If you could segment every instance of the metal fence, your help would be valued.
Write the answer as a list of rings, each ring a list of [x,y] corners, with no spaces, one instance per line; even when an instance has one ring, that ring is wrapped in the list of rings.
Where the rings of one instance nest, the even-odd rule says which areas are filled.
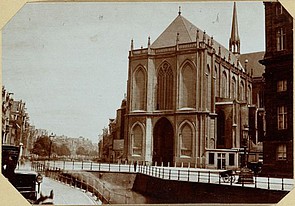
[[[249,184],[243,181],[243,177],[238,182],[239,176],[238,174],[232,175],[227,181],[222,177],[221,173],[225,171],[219,170],[210,170],[195,168],[166,167],[162,166],[155,166],[129,163],[121,164],[100,163],[88,162],[81,162],[54,161],[50,162],[35,162],[31,165],[38,170],[46,170],[44,169],[55,170],[59,169],[62,170],[75,170],[96,171],[119,172],[135,172],[151,176],[158,178],[169,180],[184,181],[204,183],[217,184],[246,187],[258,188],[272,190],[277,190],[290,191],[293,187],[293,179],[284,178],[262,177],[257,176],[253,176],[253,183]]]

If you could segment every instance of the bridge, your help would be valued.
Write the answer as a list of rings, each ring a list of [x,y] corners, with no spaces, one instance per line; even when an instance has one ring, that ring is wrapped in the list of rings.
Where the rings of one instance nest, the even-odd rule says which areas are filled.
[[[269,190],[286,191],[291,191],[293,187],[294,179],[286,178],[265,177],[255,176],[253,178],[253,183],[250,184],[245,182],[238,182],[238,174],[233,175],[233,177],[228,181],[224,181],[220,174],[226,170],[217,170],[197,168],[183,167],[169,167],[159,166],[143,165],[139,164],[135,166],[134,164],[121,164],[101,163],[77,161],[36,161],[32,163],[32,169],[39,171],[45,170],[47,169],[51,170],[74,171],[95,171],[110,172],[133,173],[139,173],[150,176],[166,180],[182,181],[191,182],[214,184],[234,186],[245,187],[257,188]]]

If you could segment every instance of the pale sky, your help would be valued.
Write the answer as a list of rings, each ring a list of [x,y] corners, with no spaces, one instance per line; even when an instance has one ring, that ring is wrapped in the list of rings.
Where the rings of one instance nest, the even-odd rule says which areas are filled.
[[[82,136],[88,138],[94,142],[98,142],[98,135],[102,133],[102,129],[107,126],[109,118],[114,118],[126,91],[126,87],[128,67],[128,53],[132,37],[135,49],[147,46],[148,35],[154,41],[178,15],[178,7],[181,6],[182,15],[196,26],[201,29],[227,48],[231,30],[233,2],[205,3],[198,2],[192,3],[106,3],[30,3],[25,5],[9,22],[2,30],[3,84],[8,91],[14,93],[14,99],[26,102],[27,111],[30,117],[30,123],[39,128],[45,129],[58,135],[65,135],[71,137],[77,137]],[[237,2],[237,10],[239,29],[239,34],[241,41],[241,53],[247,53],[265,50],[264,23],[264,7],[262,2]]]

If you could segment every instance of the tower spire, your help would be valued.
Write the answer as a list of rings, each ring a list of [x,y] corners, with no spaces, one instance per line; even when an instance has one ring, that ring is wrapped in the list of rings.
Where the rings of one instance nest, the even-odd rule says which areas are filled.
[[[236,2],[234,2],[233,13],[232,23],[231,36],[229,40],[229,50],[231,51],[235,54],[240,54],[240,40],[238,32],[238,24],[237,17]]]

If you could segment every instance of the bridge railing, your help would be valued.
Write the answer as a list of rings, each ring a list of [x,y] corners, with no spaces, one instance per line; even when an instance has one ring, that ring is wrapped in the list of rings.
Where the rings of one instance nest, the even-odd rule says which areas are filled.
[[[84,162],[76,162],[56,161],[47,163],[40,162],[36,164],[31,164],[35,167],[40,170],[58,168],[64,170],[79,170],[94,171],[117,172],[136,172],[155,177],[170,180],[184,181],[204,183],[219,184],[247,187],[259,188],[271,190],[277,190],[290,191],[293,187],[293,179],[283,178],[274,178],[269,176],[265,177],[253,176],[253,183],[249,184],[242,179],[238,181],[239,175],[235,174],[228,178],[225,178],[220,174],[224,171],[220,170],[210,170],[195,168],[174,167],[154,166],[139,163],[132,162],[128,164],[127,162],[122,164],[120,163],[116,164],[106,163]]]

